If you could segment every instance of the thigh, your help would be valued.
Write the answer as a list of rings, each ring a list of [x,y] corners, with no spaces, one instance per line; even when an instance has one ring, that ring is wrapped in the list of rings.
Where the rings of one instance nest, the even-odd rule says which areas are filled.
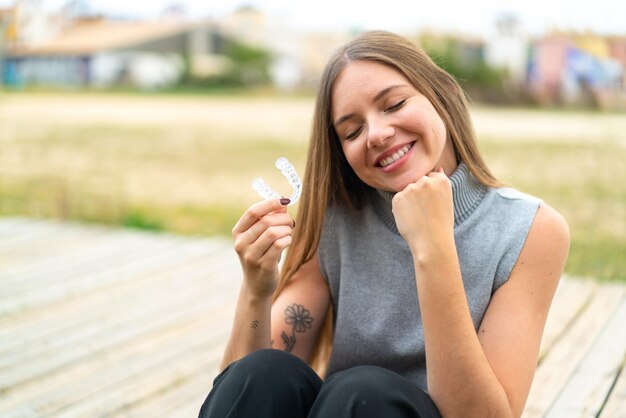
[[[440,414],[431,398],[417,384],[390,370],[375,366],[358,366],[332,375],[324,382],[310,413],[309,418],[336,417],[353,417],[418,418],[440,418]]]
[[[257,418],[306,417],[320,389],[322,381],[310,367],[296,356],[280,350],[259,350],[230,365],[215,379],[213,388],[202,405],[199,418],[243,418],[252,417]]]

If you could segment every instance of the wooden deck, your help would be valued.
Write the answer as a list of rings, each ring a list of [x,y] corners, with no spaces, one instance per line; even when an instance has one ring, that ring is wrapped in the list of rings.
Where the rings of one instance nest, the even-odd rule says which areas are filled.
[[[185,238],[167,234],[157,234],[90,226],[13,218],[0,220],[0,417],[194,417],[210,388],[230,326],[240,277],[238,262],[229,240]],[[568,279],[561,281],[544,336],[541,359],[524,417],[626,417],[626,292],[624,286],[597,284],[591,281]]]

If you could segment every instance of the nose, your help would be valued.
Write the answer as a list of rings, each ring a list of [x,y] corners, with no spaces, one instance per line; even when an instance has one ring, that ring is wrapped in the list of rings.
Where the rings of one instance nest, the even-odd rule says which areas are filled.
[[[367,142],[368,148],[374,148],[382,145],[391,137],[396,133],[394,127],[381,121],[370,121],[368,125],[368,131]]]

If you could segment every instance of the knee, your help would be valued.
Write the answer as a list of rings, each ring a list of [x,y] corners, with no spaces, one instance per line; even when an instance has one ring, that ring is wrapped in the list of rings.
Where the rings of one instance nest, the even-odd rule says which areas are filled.
[[[243,369],[244,371],[262,375],[267,374],[271,375],[284,373],[287,369],[298,369],[308,366],[303,361],[294,355],[284,351],[272,349],[263,349],[251,353],[232,364],[231,369],[236,370]]]
[[[384,394],[390,392],[382,389],[391,389],[395,383],[393,377],[393,372],[377,366],[358,366],[334,374],[328,378],[323,387],[333,398],[349,401],[350,399],[362,402],[375,401],[379,402],[383,400]]]
[[[376,366],[359,366],[332,374],[324,383],[314,406],[312,417],[349,416],[354,417],[419,416],[438,417],[439,415],[433,401],[418,386],[395,372]]]
[[[263,349],[254,352],[231,364],[228,369],[227,373],[230,377],[240,381],[244,381],[246,386],[261,387],[265,387],[272,390],[283,385],[289,386],[292,385],[294,379],[300,379],[304,378],[310,380],[319,379],[313,370],[304,362],[296,356],[281,350],[267,349]]]
[[[308,411],[318,393],[321,381],[315,372],[304,362],[292,354],[277,350],[259,350],[250,354],[228,366],[215,380],[213,388],[207,397],[200,411],[200,417],[246,416],[267,417],[275,417],[280,415],[278,411],[285,410],[294,412],[295,416],[307,416],[303,411]]]

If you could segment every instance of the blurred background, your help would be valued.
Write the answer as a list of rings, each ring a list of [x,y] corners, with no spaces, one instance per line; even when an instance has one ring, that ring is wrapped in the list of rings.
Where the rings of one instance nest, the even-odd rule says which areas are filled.
[[[470,96],[479,145],[496,176],[525,192],[539,196],[566,216],[573,234],[567,274],[610,280],[626,278],[626,2],[599,0],[574,6],[571,1],[475,1],[462,5],[449,1],[423,3],[389,0],[376,7],[357,2],[221,1],[136,2],[110,1],[0,0],[0,215],[81,221],[201,236],[227,235],[247,206],[258,199],[249,183],[259,174],[277,189],[289,194],[289,187],[273,164],[278,156],[287,156],[303,174],[315,88],[329,53],[356,34],[368,29],[385,29],[405,35],[426,49],[436,62],[457,78]]]

